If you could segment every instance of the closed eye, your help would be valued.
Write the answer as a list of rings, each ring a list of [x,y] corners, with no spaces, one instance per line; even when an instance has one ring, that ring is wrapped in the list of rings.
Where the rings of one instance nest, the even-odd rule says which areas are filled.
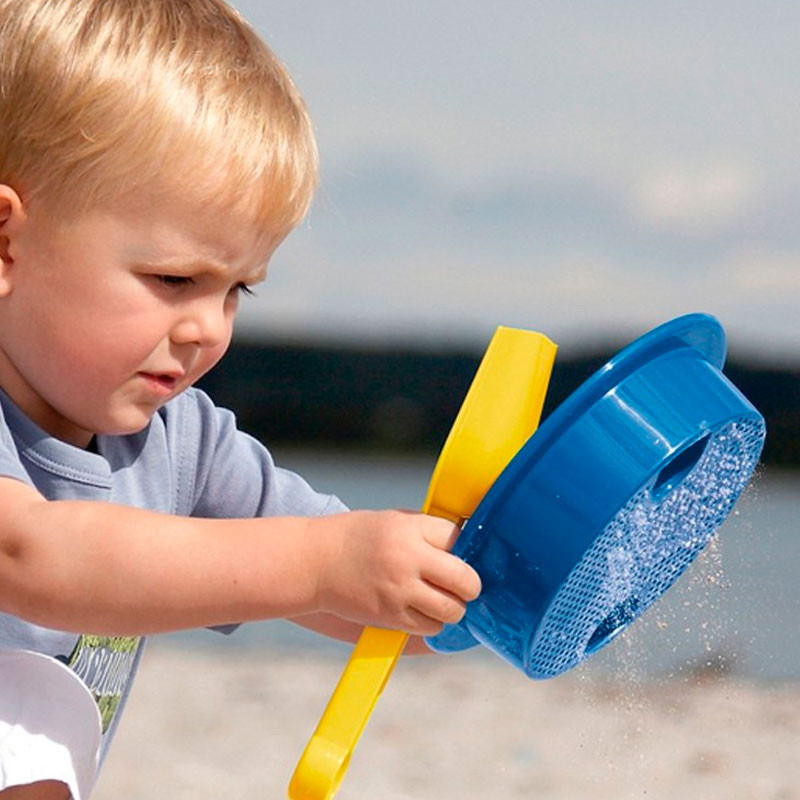
[[[155,276],[158,281],[165,286],[174,287],[178,287],[192,285],[195,283],[194,278],[187,276],[160,274]]]
[[[244,283],[239,283],[234,286],[234,291],[238,292],[238,294],[242,296],[253,297],[257,294],[255,292],[251,287]]]
[[[163,274],[157,274],[153,276],[161,285],[171,288],[178,288],[196,285],[196,279],[190,276]],[[239,296],[255,296],[255,293],[251,287],[241,282],[236,284],[231,288],[230,292]]]

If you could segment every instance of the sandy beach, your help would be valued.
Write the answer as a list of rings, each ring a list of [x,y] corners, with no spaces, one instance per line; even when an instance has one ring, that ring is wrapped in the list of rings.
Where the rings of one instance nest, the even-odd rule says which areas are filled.
[[[403,659],[389,682],[360,743],[338,798],[385,800],[571,799],[800,800],[800,684],[754,684],[730,676],[701,672],[666,681],[644,680],[633,675],[601,677],[579,669],[550,681],[534,682],[495,658],[464,656]],[[92,798],[96,800],[162,798],[201,800],[208,798],[285,798],[288,779],[344,665],[343,659],[300,652],[259,653],[233,648],[224,653],[180,648],[162,642],[151,644],[120,731]]]

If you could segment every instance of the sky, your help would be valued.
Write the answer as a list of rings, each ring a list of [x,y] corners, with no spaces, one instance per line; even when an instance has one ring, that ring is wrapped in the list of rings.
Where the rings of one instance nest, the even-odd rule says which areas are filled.
[[[800,3],[740,0],[689,2],[461,0],[336,0],[235,0],[234,4],[263,36],[290,71],[310,107],[321,153],[321,187],[310,216],[273,257],[267,282],[241,310],[239,334],[380,345],[390,342],[437,348],[485,344],[497,324],[541,330],[564,349],[629,339],[677,315],[701,310],[718,316],[728,334],[730,351],[766,362],[800,364],[800,47]]]

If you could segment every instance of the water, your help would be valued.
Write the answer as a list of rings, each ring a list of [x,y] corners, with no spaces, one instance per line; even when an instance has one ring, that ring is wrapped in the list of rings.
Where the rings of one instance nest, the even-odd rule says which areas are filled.
[[[797,635],[800,607],[797,574],[800,563],[800,472],[761,470],[709,546],[666,595],[613,642],[579,668],[587,671],[622,670],[661,676],[679,673],[728,672],[763,681],[800,679],[800,639]],[[303,474],[317,489],[336,493],[353,508],[420,507],[436,457],[288,450],[275,452],[278,462]],[[188,647],[212,648],[238,646],[253,649],[279,648],[308,649],[321,656],[331,655],[343,661],[351,646],[328,641],[281,621],[244,625],[231,639],[203,631],[173,636],[173,641]],[[506,663],[481,647],[455,657],[487,659],[502,669],[511,669]]]

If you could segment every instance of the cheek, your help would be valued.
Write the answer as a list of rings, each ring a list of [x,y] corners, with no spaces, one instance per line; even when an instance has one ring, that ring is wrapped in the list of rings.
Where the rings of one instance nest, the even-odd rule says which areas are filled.
[[[75,358],[80,358],[83,353],[87,359],[96,359],[115,353],[123,354],[126,350],[135,349],[146,337],[153,337],[157,322],[139,308],[105,287],[73,285],[65,286],[52,285],[46,300],[33,310],[28,322],[54,342],[58,341],[60,350],[66,350]]]
[[[104,349],[108,341],[107,335],[99,329],[92,315],[81,312],[70,313],[64,306],[54,312],[36,310],[29,316],[27,328],[30,332],[27,341],[29,349],[40,359],[47,359],[55,369],[67,370],[86,365],[97,358],[96,352]]]
[[[52,332],[57,338],[61,364],[57,370],[64,382],[77,383],[85,388],[92,385],[100,393],[113,389],[141,367],[158,344],[159,338],[154,326],[147,326],[145,319],[139,319],[139,324],[131,324],[122,318],[95,313],[86,315],[81,319],[75,318],[71,324],[62,326],[61,330]]]

